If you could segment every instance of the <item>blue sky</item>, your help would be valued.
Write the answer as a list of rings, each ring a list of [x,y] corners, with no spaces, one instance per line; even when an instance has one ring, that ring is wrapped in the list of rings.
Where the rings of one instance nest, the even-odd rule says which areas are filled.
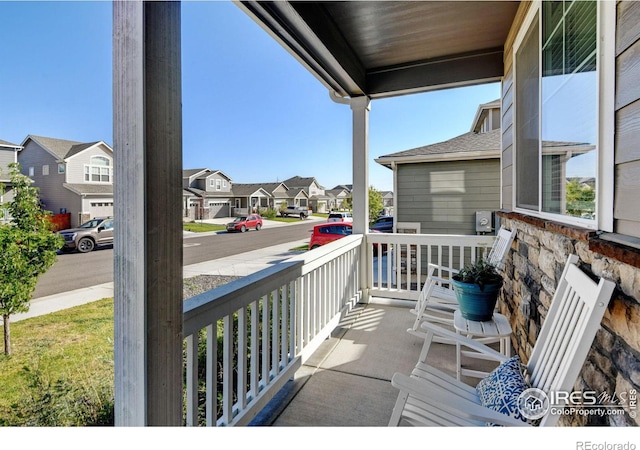
[[[186,1],[182,4],[183,168],[206,167],[223,171],[237,183],[281,181],[292,176],[314,177],[326,188],[351,183],[351,112],[349,106],[332,103],[326,88],[234,4],[224,1]],[[0,16],[4,25],[0,28],[0,58],[4,66],[0,76],[0,139],[20,144],[29,134],[86,142],[102,140],[112,145],[112,114],[111,3],[95,1],[56,2],[0,1]],[[479,104],[500,98],[499,83],[372,101],[370,117],[370,184],[379,190],[393,190],[392,172],[372,161],[375,157],[449,139],[468,131]]]

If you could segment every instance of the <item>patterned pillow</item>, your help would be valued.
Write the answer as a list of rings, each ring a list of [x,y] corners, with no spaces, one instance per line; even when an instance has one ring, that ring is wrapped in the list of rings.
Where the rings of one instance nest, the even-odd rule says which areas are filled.
[[[522,375],[521,360],[517,354],[501,364],[485,378],[480,381],[476,387],[476,391],[483,406],[523,421],[527,421],[527,419],[521,415],[518,405],[518,399],[521,393],[530,387]],[[493,423],[488,425],[495,426]]]

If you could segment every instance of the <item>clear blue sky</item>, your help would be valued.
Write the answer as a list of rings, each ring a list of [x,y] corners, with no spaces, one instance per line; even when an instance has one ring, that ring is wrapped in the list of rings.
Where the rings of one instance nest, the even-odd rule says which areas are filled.
[[[239,183],[281,181],[292,176],[314,177],[326,188],[351,183],[351,112],[348,106],[332,102],[325,87],[235,5],[225,1],[185,1],[182,6],[183,152],[183,168],[205,167],[222,171]],[[3,65],[0,75],[0,139],[19,144],[30,134],[86,142],[102,140],[112,145],[112,64],[111,51],[112,11],[110,2],[82,1],[9,2],[1,0],[0,59]],[[370,117],[370,185],[380,190],[392,190],[392,172],[372,161],[375,157],[449,139],[468,131],[479,104],[500,98],[499,84],[480,86],[372,101]]]

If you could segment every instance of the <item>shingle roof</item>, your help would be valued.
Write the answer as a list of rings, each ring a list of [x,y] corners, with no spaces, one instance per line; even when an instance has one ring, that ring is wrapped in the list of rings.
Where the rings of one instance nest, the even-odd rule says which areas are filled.
[[[188,178],[194,175],[203,171],[210,170],[205,168],[201,168],[199,169],[183,169],[183,178]]]
[[[233,186],[234,191],[236,191],[237,187],[241,187],[244,193],[245,191],[253,189],[252,193],[261,188],[271,194],[274,193],[272,192],[284,183],[278,182],[272,182],[270,183],[234,183]]]
[[[501,145],[501,129],[496,129],[483,133],[479,133],[469,132],[446,141],[407,150],[391,154],[381,156],[376,160],[391,160],[404,157],[425,157],[439,155],[451,155],[458,160],[461,154],[473,152],[480,152],[492,156],[499,157]],[[377,162],[384,163],[382,161]]]
[[[65,183],[63,186],[68,189],[83,194],[113,194],[113,184],[81,184]]]
[[[318,181],[313,177],[306,177],[294,176],[282,182],[286,185],[291,188],[308,188],[314,181],[319,185]]]
[[[257,184],[237,184],[233,183],[233,195],[238,196],[247,196],[252,194],[261,189],[264,190],[263,185]],[[265,190],[269,195],[271,194]]]
[[[27,139],[30,138],[38,143],[54,154],[60,159],[65,159],[74,155],[88,148],[101,142],[102,141],[97,141],[88,143],[84,143],[60,139],[39,136],[29,135]]]
[[[0,146],[6,147],[17,148],[21,148],[21,146],[17,144],[14,144],[10,142],[0,139]]]

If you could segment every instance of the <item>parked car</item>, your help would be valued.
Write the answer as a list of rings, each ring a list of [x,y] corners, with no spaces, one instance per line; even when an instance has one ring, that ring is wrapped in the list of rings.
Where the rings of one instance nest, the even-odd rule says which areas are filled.
[[[333,212],[329,214],[327,222],[353,222],[353,218],[351,213],[347,212]]]
[[[314,226],[309,245],[309,249],[314,249],[320,246],[327,244],[336,240],[352,234],[352,223],[342,222],[328,222],[330,223],[325,223]]]
[[[91,252],[98,246],[112,244],[114,239],[113,228],[114,219],[111,217],[105,217],[103,218],[94,218],[82,224],[76,228],[62,230],[57,233],[64,238],[64,245],[61,250],[64,252],[75,250],[84,253]]]
[[[382,216],[377,218],[373,225],[369,228],[373,231],[377,231],[385,233],[393,233],[393,216]]]
[[[314,226],[309,245],[309,249],[314,249],[344,237],[352,234],[352,222],[328,222],[330,223],[325,223]],[[382,243],[381,247],[384,254],[387,250],[387,245]],[[377,256],[378,250],[378,245],[373,247],[374,256]],[[374,233],[379,233],[379,231],[373,230],[369,230]]]
[[[257,232],[262,228],[263,220],[261,216],[257,214],[251,214],[253,215],[239,217],[235,218],[233,222],[228,223],[226,227],[228,232],[244,232],[251,228],[255,228]]]

